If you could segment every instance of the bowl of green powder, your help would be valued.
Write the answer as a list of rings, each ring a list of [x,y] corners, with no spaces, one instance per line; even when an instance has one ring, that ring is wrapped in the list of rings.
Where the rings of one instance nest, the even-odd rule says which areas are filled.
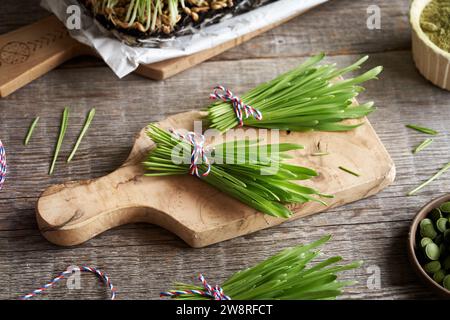
[[[413,56],[416,66],[423,76],[439,87],[450,91],[450,0],[414,0],[411,7],[410,16],[410,20],[412,27],[412,46]]]

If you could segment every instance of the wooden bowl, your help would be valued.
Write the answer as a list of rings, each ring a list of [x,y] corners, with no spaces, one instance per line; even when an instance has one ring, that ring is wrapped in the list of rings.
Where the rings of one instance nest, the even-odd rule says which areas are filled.
[[[446,289],[436,282],[424,271],[416,255],[417,245],[416,238],[417,240],[417,231],[420,221],[428,216],[432,209],[438,207],[445,202],[450,201],[450,194],[447,194],[432,201],[425,205],[418,213],[413,220],[412,224],[409,231],[408,240],[408,254],[411,264],[416,272],[420,277],[435,293],[444,298],[450,299],[450,291]]]
[[[424,9],[431,0],[414,0],[411,6],[410,13],[410,21],[412,28],[412,47],[413,57],[417,68],[423,76],[437,86],[450,91],[450,53],[440,48],[429,39],[422,29],[420,23],[420,18]]]

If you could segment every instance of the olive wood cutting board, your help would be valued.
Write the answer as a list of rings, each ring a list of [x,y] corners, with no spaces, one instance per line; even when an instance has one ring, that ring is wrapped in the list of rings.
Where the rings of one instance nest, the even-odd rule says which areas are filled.
[[[142,163],[148,153],[155,145],[146,135],[145,128],[137,136],[129,157],[121,167],[112,173],[102,178],[53,186],[44,191],[37,204],[36,212],[39,227],[45,238],[58,245],[68,246],[80,244],[107,230],[124,224],[140,222],[156,224],[171,231],[193,247],[202,247],[280,224],[288,220],[262,214],[207,184],[200,179],[191,175],[160,177],[145,177]],[[302,144],[306,149],[290,152],[293,157],[290,162],[313,168],[319,172],[319,177],[301,183],[312,186],[322,192],[334,195],[334,199],[327,199],[328,206],[310,202],[306,204],[290,206],[296,214],[290,219],[296,219],[355,201],[375,194],[393,182],[395,177],[395,165],[369,122],[366,120],[365,124],[353,131],[340,133],[320,132],[296,133],[280,132],[280,141]],[[172,116],[159,123],[164,128],[185,129],[192,130],[193,122],[203,117],[205,112],[193,111]],[[339,165],[360,173],[359,178],[341,170]],[[330,154],[325,156],[311,156],[319,149]]]
[[[0,97],[5,97],[65,62],[75,57],[86,55],[97,56],[94,50],[80,43],[71,37],[66,28],[56,17],[52,15],[31,25],[23,27],[15,31],[0,36]],[[203,62],[217,55],[276,27],[302,13],[302,12],[288,17],[288,18],[212,48],[190,55],[147,65],[140,65],[136,71],[139,74],[152,79],[159,80],[166,79]]]

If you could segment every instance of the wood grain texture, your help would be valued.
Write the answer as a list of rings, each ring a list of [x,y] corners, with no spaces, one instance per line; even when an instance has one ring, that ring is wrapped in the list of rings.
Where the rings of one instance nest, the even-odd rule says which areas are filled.
[[[137,136],[129,157],[121,167],[106,176],[96,179],[68,182],[61,185],[54,185],[44,191],[36,205],[36,214],[39,227],[44,237],[56,245],[69,246],[81,244],[106,231],[121,225],[139,222],[152,223],[171,231],[193,247],[204,247],[218,242],[245,235],[286,222],[287,220],[265,215],[189,175],[164,177],[144,177],[145,171],[142,166],[150,150],[156,146],[147,136],[147,129],[143,128]],[[340,206],[374,195],[392,183],[395,177],[395,165],[366,118],[365,124],[350,132],[332,133],[328,132],[290,133],[282,132],[275,137],[282,143],[301,143],[305,149],[290,153],[294,158],[289,163],[314,169],[320,176],[300,184],[312,187],[324,194],[334,195],[334,199],[325,199],[327,206],[314,202],[289,206],[294,214],[290,220],[293,220]],[[206,112],[192,111],[174,115],[157,123],[163,128],[193,131],[195,122],[199,123],[207,116]],[[267,143],[274,137],[264,129],[261,136],[251,127],[244,130],[235,130],[236,137],[228,138],[228,133],[224,141],[231,142],[235,139],[254,139],[258,137]],[[361,175],[356,177],[340,170],[339,166],[350,167]],[[325,157],[315,157],[310,155],[317,151],[319,145],[321,150],[331,153]],[[348,123],[360,123],[361,120],[353,120]]]
[[[343,274],[345,279],[357,279],[360,284],[347,290],[344,299],[436,299],[410,269],[406,249],[407,230],[413,217],[420,207],[433,198],[449,192],[448,177],[434,182],[416,196],[406,198],[405,194],[449,161],[450,149],[449,93],[433,86],[419,75],[414,66],[409,49],[410,33],[406,15],[409,1],[334,0],[329,3],[191,70],[163,82],[149,81],[133,74],[120,81],[96,59],[78,59],[64,65],[0,102],[0,137],[7,147],[10,172],[5,188],[0,193],[0,271],[1,299],[12,299],[40,285],[69,265],[86,263],[98,266],[108,273],[119,290],[119,299],[153,299],[173,281],[192,281],[200,270],[214,283],[219,283],[234,272],[251,265],[286,247],[317,238],[326,233],[333,233],[334,239],[324,247],[325,256],[341,255],[347,260],[362,259],[366,262],[363,268]],[[380,80],[368,83],[366,92],[361,95],[360,102],[374,100],[379,110],[370,116],[370,120],[396,164],[397,176],[395,184],[376,196],[336,209],[201,249],[191,249],[181,240],[164,229],[151,225],[130,225],[107,232],[83,245],[67,249],[52,245],[42,237],[37,227],[34,208],[39,194],[48,186],[70,180],[100,177],[112,171],[126,160],[136,132],[149,122],[161,120],[169,115],[205,106],[212,86],[218,83],[230,86],[236,93],[241,93],[259,83],[295,66],[308,55],[322,50],[335,55],[328,60],[342,65],[350,63],[363,53],[372,52],[367,68],[381,64],[386,68]],[[0,15],[0,32],[10,31],[44,16],[34,0],[15,1],[3,0]],[[83,294],[78,290],[68,291],[64,284],[54,289],[46,299],[96,299],[107,298],[106,290],[90,275],[82,277]],[[48,177],[47,173],[58,131],[60,116],[64,105],[72,105],[72,114],[65,143],[53,177]],[[68,166],[63,160],[70,152],[88,111],[93,106],[97,107],[97,116],[74,161]],[[414,122],[440,131],[433,144],[423,152],[413,156],[410,150],[426,137],[403,126]],[[378,3],[382,9],[382,30],[368,31],[365,24],[367,6]],[[381,289],[369,289],[366,285],[369,275],[367,266],[379,266],[381,274]],[[28,126],[35,115],[41,115],[41,121],[27,149],[21,145]]]

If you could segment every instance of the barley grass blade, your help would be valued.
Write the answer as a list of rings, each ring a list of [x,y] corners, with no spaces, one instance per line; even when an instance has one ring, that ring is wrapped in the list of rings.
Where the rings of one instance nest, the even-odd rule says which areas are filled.
[[[49,172],[49,175],[52,175],[54,171],[57,159],[64,139],[68,124],[69,116],[69,109],[70,108],[66,107],[63,112],[61,123],[60,131],[58,139],[53,158]]]
[[[426,127],[411,124],[407,124],[406,127],[417,131],[423,133],[431,135],[437,135],[438,133],[437,131]]]
[[[327,152],[314,152],[316,153],[312,153],[311,156],[319,156],[317,157],[329,155],[329,153]]]
[[[40,119],[40,117],[36,117],[32,123],[31,124],[28,131],[24,141],[24,145],[26,146],[28,145],[34,131],[34,130],[38,123]]]
[[[433,139],[427,139],[414,148],[413,153],[414,154],[418,153],[428,147],[433,141]]]
[[[350,169],[346,168],[342,166],[339,166],[339,169],[343,171],[348,173],[357,177],[360,177],[360,174],[355,172]]]
[[[68,163],[71,162],[77,151],[81,142],[88,130],[95,115],[95,113],[96,111],[94,107],[89,113],[81,132],[71,153],[67,161]]]
[[[409,196],[413,195],[425,187],[432,182],[438,178],[443,174],[450,169],[450,162],[449,162],[441,169],[438,172],[416,188],[410,191],[407,195]]]

